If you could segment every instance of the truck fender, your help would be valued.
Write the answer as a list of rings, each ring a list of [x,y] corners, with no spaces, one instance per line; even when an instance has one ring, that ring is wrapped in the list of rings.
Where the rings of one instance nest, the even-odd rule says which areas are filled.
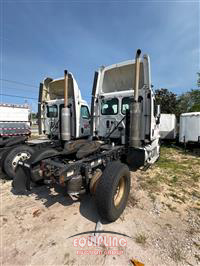
[[[10,147],[20,143],[24,143],[26,141],[27,137],[25,136],[20,136],[18,137],[13,137],[7,140],[6,141],[5,147]]]
[[[34,154],[25,162],[30,165],[34,165],[38,163],[42,160],[46,159],[50,157],[58,155],[58,151],[52,148],[42,148],[44,149],[40,149],[34,152]]]

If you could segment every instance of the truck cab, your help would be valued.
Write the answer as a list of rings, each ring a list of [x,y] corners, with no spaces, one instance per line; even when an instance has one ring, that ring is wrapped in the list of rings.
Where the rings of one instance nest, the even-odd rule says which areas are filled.
[[[46,134],[49,138],[60,139],[61,137],[60,133],[61,131],[61,112],[64,105],[64,78],[56,79],[47,78],[40,84],[39,103],[38,107],[39,121],[39,130],[40,134]],[[71,138],[74,139],[79,138],[86,137],[90,135],[90,115],[89,108],[87,102],[82,99],[80,91],[75,79],[71,73],[69,73],[69,95],[68,100],[70,108],[71,117],[70,121],[71,123]]]
[[[95,74],[92,96],[91,112],[93,115],[91,126],[91,131],[92,135],[98,138],[103,139],[108,136],[113,141],[119,144],[125,144],[126,134],[126,114],[129,110],[131,101],[134,101],[135,60],[130,60],[105,67],[101,67]],[[151,151],[146,156],[150,162],[152,157],[157,158],[159,153],[158,149],[160,113],[159,106],[155,106],[155,99],[153,90],[152,90],[150,66],[150,59],[148,55],[144,55],[140,61],[139,70],[140,70],[139,81],[138,100],[140,104],[140,127],[139,138],[141,142],[141,148]],[[151,153],[156,155],[154,156],[149,154]]]

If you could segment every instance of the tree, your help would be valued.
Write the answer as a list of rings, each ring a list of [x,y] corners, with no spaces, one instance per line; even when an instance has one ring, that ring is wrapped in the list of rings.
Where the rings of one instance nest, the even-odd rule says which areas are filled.
[[[200,90],[198,89],[192,89],[192,90],[183,94],[177,98],[177,115],[180,115],[181,113],[188,112],[200,112]]]
[[[167,89],[162,88],[158,90],[155,90],[155,96],[156,104],[161,106],[161,113],[175,113],[176,115],[177,109],[177,102],[176,97],[178,96],[172,92],[171,92]]]
[[[197,72],[197,85],[199,89],[200,87],[200,72]]]
[[[200,112],[200,89],[193,89],[189,91],[184,93],[181,95],[177,97],[176,94],[175,94],[171,92],[167,89],[161,89],[155,91],[156,104],[160,104],[161,108],[161,113],[174,113],[178,119],[181,113],[192,112]]]
[[[38,113],[31,113],[32,119],[37,119],[38,117]]]

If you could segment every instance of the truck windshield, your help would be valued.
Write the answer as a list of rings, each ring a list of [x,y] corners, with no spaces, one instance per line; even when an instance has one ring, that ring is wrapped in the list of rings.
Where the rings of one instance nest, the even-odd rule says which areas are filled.
[[[58,116],[58,110],[57,105],[53,105],[49,106],[47,104],[47,117],[50,118],[54,118]]]
[[[130,97],[124,97],[122,100],[122,106],[121,110],[122,114],[126,115],[124,114],[126,114],[126,110],[129,110],[130,106]]]
[[[103,99],[102,102],[101,107],[101,111],[102,115],[116,115],[118,112],[118,99],[116,98],[112,98],[114,99]]]

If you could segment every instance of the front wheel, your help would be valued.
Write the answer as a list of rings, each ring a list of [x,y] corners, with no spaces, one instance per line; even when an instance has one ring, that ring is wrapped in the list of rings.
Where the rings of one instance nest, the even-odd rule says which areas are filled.
[[[102,218],[109,222],[112,222],[118,219],[124,210],[126,206],[130,190],[130,175],[129,168],[124,164],[118,161],[112,162],[107,165],[102,175],[99,180],[96,188],[95,197],[97,208],[99,213]]]

